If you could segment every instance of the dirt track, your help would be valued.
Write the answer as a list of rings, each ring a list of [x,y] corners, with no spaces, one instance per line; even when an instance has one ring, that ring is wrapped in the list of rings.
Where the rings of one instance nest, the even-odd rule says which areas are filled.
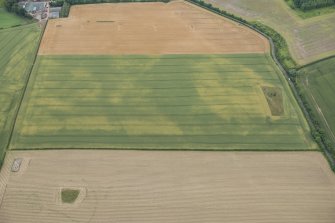
[[[87,5],[72,6],[69,18],[50,20],[47,27],[40,49],[39,54],[43,55],[54,54],[52,55],[63,54],[154,54],[231,53],[266,52],[269,48],[267,40],[259,34],[244,27],[200,8],[181,1],[166,4],[162,3],[128,3]]]
[[[0,209],[1,223],[18,223],[41,222],[45,223],[90,222],[119,222],[174,222],[222,222],[222,219],[230,223],[244,222],[255,223],[333,223],[335,218],[335,177],[322,155],[317,152],[286,152],[282,153],[272,152],[185,152],[111,151],[64,150],[60,151],[12,151],[8,154],[0,176],[0,201],[6,184],[6,190]],[[61,204],[58,195],[61,187],[74,187],[85,191],[78,202],[72,206]],[[16,173],[9,172],[14,157],[24,158],[20,172]]]

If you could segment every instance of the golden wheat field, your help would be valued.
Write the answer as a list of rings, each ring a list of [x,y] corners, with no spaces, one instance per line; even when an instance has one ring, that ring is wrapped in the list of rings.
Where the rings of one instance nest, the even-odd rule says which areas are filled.
[[[71,12],[68,18],[53,20],[49,21],[39,52],[40,55],[54,55],[93,54],[97,55],[104,54],[181,54],[226,53],[245,53],[254,52],[263,53],[268,51],[269,47],[267,40],[257,33],[229,20],[182,1],[163,4],[165,3],[142,3],[79,5],[71,7]]]

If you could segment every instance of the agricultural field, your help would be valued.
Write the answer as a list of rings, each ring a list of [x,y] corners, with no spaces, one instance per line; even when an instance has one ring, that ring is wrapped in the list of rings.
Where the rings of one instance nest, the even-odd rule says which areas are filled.
[[[268,41],[257,32],[184,1],[175,1],[168,3],[127,3],[72,6],[69,18],[49,20],[27,85],[22,84],[20,89],[26,88],[0,174],[0,223],[41,222],[45,223],[96,222],[166,222],[226,222],[271,223],[333,223],[335,218],[335,177],[311,136],[309,127],[284,77],[271,57]]]
[[[251,21],[259,21],[273,28],[285,38],[289,46],[290,51],[294,59],[301,65],[306,64],[325,57],[330,56],[335,54],[335,12],[322,15],[307,19],[303,19],[296,14],[286,3],[284,0],[274,0],[270,1],[266,0],[206,0],[206,1],[227,11]]]
[[[305,150],[316,149],[316,145],[312,142],[308,126],[283,77],[273,63],[269,55],[269,45],[264,37],[237,24],[186,2],[173,2],[168,4],[158,3],[144,3],[85,5],[72,7],[69,18],[51,21],[46,30],[14,133],[11,149],[78,148],[149,149],[226,150],[267,150],[271,144],[271,150]]]
[[[335,5],[330,5],[322,7],[316,7],[316,5],[313,7],[307,10],[304,10],[300,8],[297,8],[294,3],[293,0],[285,0],[285,1],[294,11],[298,16],[304,19],[322,15],[335,12]],[[320,0],[319,3],[323,1],[324,0]]]
[[[34,68],[14,133],[11,149],[60,148],[108,148],[131,149],[188,149],[211,150],[305,150],[316,148],[311,139],[307,124],[285,81],[267,54],[239,54],[213,55],[206,54],[202,55],[172,55],[150,56],[131,55],[125,56],[39,56]]]
[[[71,12],[68,18],[53,20],[49,21],[39,52],[40,55],[80,55],[125,54],[194,54],[251,53],[261,53],[268,52],[269,46],[267,39],[255,32],[221,17],[182,1],[167,4],[161,3],[150,3],[140,4],[136,3],[116,4],[79,5],[71,7]]]
[[[314,112],[318,117],[329,137],[335,143],[335,100],[334,101],[335,93],[334,85],[335,83],[335,58],[332,58],[307,66],[299,71],[298,83],[304,94],[307,98],[310,104],[313,105]]]
[[[335,218],[335,178],[323,156],[318,152],[226,152],[156,151],[56,150],[54,151],[10,151],[7,156],[0,177],[0,200],[2,204],[0,210],[0,218],[2,223],[30,223],[41,222],[45,223],[96,222],[103,223],[118,222],[122,223],[137,222],[165,222],[169,223],[180,222],[190,223],[223,222],[238,223],[242,222],[255,223],[333,223]],[[22,158],[22,163],[19,172],[11,172],[12,164],[15,158]],[[80,192],[68,202],[62,198],[64,193],[71,190]]]
[[[0,4],[0,29],[2,29],[11,27],[16,26],[27,24],[29,21],[29,20],[22,18],[12,13],[7,12],[3,7],[2,9]]]
[[[40,28],[35,24],[1,30],[0,31],[0,99],[0,160],[2,160],[12,130],[18,107],[21,101],[22,95],[33,61],[34,56],[37,51],[37,46],[40,35]]]

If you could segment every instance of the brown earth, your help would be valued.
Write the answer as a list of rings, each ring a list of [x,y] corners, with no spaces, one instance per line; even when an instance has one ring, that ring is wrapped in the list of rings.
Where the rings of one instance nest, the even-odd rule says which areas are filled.
[[[50,20],[48,24],[38,53],[42,55],[75,54],[172,54],[191,54],[214,53],[248,53],[252,52],[261,53],[268,51],[269,47],[267,39],[255,32],[249,29],[215,14],[198,7],[182,1],[167,3],[127,3],[111,4],[79,5],[71,7],[71,12],[68,18],[54,20]]]
[[[0,223],[41,223],[95,222],[104,223],[159,222],[208,223],[217,222],[242,223],[333,223],[335,218],[335,177],[321,153],[317,152],[203,152],[123,151],[56,150],[52,151],[8,151],[0,176]],[[62,204],[60,197],[61,188],[81,189],[81,193],[74,204]],[[23,158],[20,171],[15,173],[10,171],[14,158]]]

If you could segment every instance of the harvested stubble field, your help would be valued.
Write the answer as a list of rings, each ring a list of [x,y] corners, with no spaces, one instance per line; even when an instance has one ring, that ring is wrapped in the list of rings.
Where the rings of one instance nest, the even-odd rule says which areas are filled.
[[[255,150],[303,150],[316,148],[312,141],[307,124],[285,81],[274,65],[269,56],[265,54],[234,54],[232,55],[198,55],[132,56],[40,56],[35,66],[15,129],[11,147],[15,149],[54,148],[117,148],[152,149]],[[281,116],[273,116],[261,87],[276,87],[283,98],[282,104],[277,105],[285,111]]]
[[[251,21],[259,21],[273,28],[283,36],[287,41],[292,55],[299,64],[306,64],[325,57],[330,56],[335,54],[335,13],[326,14],[307,19],[303,19],[296,15],[294,11],[286,4],[284,0],[205,0],[208,2],[238,16],[240,16]]]
[[[39,54],[44,55],[85,54],[169,54],[220,53],[244,53],[257,52],[262,53],[268,51],[269,47],[267,40],[263,37],[255,32],[221,17],[199,8],[193,5],[181,1],[166,4],[162,3],[130,3],[87,5],[72,6],[70,16],[67,18],[54,20],[49,21],[40,49]]]
[[[102,223],[157,222],[169,223],[182,222],[186,223],[221,222],[238,223],[242,222],[257,223],[333,223],[335,218],[335,177],[320,152],[288,152],[284,153],[244,152],[213,152],[141,151],[101,151],[77,150],[61,151],[13,151],[9,152],[1,173],[0,198],[2,202],[0,209],[0,218],[2,223],[18,223],[41,222],[45,223],[96,222]],[[79,188],[81,192],[74,204],[61,203],[61,188]],[[23,158],[20,172],[10,172],[13,159],[18,157]]]
[[[36,50],[40,34],[40,28],[35,24],[28,25],[19,27],[0,30],[0,164],[4,154],[14,122],[16,111],[20,103],[23,89],[26,83],[29,72],[33,62],[34,54]]]

